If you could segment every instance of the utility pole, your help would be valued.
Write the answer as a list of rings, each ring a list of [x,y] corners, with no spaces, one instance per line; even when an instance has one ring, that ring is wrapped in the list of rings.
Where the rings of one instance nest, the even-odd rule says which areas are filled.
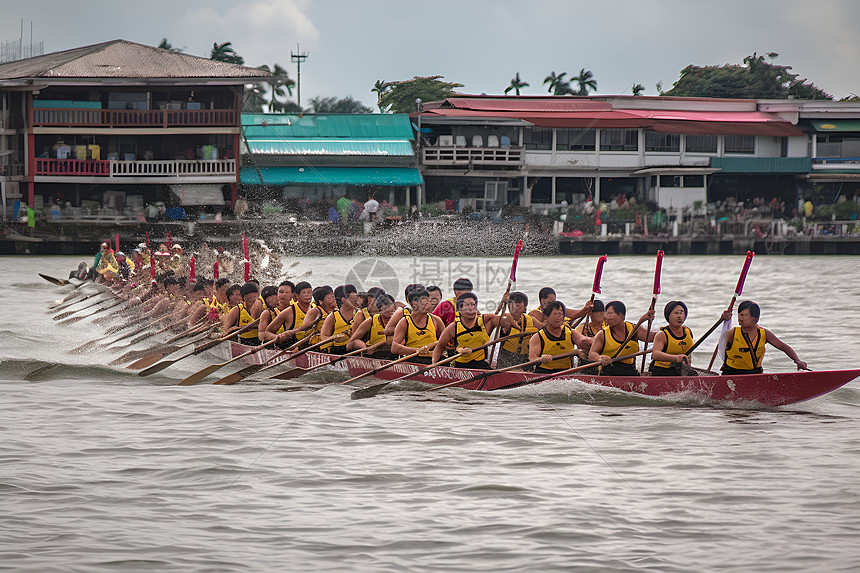
[[[307,59],[308,55],[307,53],[301,53],[299,48],[299,44],[297,42],[297,53],[291,52],[291,61],[297,64],[297,103],[300,108],[301,106],[301,63]]]

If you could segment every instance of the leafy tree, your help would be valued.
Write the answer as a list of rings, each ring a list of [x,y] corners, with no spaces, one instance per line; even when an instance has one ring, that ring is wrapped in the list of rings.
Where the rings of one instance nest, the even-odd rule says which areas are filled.
[[[518,97],[519,97],[521,88],[528,87],[529,84],[521,80],[519,72],[517,72],[515,76],[511,81],[510,85],[504,90],[504,94],[508,94],[512,89]]]
[[[384,92],[388,89],[389,85],[385,80],[377,80],[374,85],[374,87],[371,91],[377,93],[377,106],[382,113],[383,107],[381,101],[382,96]]]
[[[364,106],[358,101],[349,96],[345,98],[339,99],[335,97],[327,97],[319,96],[309,99],[310,108],[313,113],[330,113],[353,114],[368,114],[373,112],[372,108]]]
[[[754,53],[744,59],[744,65],[728,64],[721,66],[688,66],[681,71],[680,78],[671,89],[660,95],[691,97],[768,99],[784,99],[790,96],[800,99],[832,99],[831,95],[810,83],[806,83],[806,78],[798,79],[798,74],[791,73],[791,66],[783,66],[765,62],[765,57]],[[774,59],[778,54],[771,52],[767,56]]]
[[[232,46],[231,42],[225,42],[219,45],[217,42],[213,44],[213,48],[210,55],[210,59],[233,64],[244,65],[244,59],[236,53]]]
[[[634,96],[641,96],[645,89],[645,87],[641,84],[637,83],[632,86],[632,92]]]
[[[176,48],[171,45],[166,38],[163,38],[157,47],[163,49],[178,53],[182,53],[185,48]]]
[[[270,99],[266,102],[269,108],[272,113],[281,113],[285,111],[285,107],[289,102],[280,101],[288,96],[292,96],[292,88],[296,82],[288,77],[288,72],[278,64],[276,62],[271,70],[266,64],[259,67],[259,69],[272,73],[274,75],[267,84],[257,84],[257,88],[262,88],[261,91],[269,91]]]
[[[387,82],[381,85],[382,92],[379,98],[379,107],[381,112],[402,113],[411,113],[416,111],[416,99],[420,98],[423,102],[440,101],[455,93],[455,89],[463,86],[463,84],[440,81],[444,76],[437,75],[435,76],[419,77],[417,76],[410,80]]]
[[[549,83],[548,92],[554,95],[563,95],[574,94],[569,82],[563,79],[567,75],[566,71],[558,75],[553,71],[546,77],[542,85],[548,85]]]
[[[588,96],[589,90],[596,91],[597,89],[597,83],[592,72],[583,68],[580,72],[578,76],[571,80],[578,84],[578,89],[575,95]]]

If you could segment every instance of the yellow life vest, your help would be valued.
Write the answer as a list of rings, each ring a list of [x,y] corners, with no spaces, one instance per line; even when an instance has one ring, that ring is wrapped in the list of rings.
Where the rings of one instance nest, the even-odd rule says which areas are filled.
[[[503,343],[502,348],[510,352],[521,355],[528,355],[529,351],[529,344],[530,336],[524,336],[517,339],[509,339]],[[523,313],[518,324],[519,330],[512,328],[509,334],[514,334],[526,332],[537,332],[538,329],[534,326],[534,318]]]
[[[387,339],[384,333],[385,327],[382,323],[380,314],[372,316],[372,322],[366,342],[366,346],[371,346]]]
[[[545,327],[538,331],[541,345],[540,352],[541,355],[548,354],[553,356],[573,351],[575,348],[572,338],[571,329],[566,325],[562,327],[561,336],[557,338],[553,336],[547,331]],[[541,369],[548,370],[565,370],[572,367],[572,357],[563,357],[565,358],[555,359],[547,363],[537,364]]]
[[[456,297],[452,297],[446,300],[451,303],[453,307],[455,315],[455,319],[461,318],[460,317],[460,311],[458,310],[457,299]]]
[[[604,346],[601,355],[613,357],[621,346],[625,339],[619,340],[614,338],[608,325],[604,324],[602,327],[604,334]],[[618,357],[635,354],[639,351],[639,346],[638,341],[635,337],[628,342],[617,356]],[[624,322],[625,330],[625,338],[629,337],[635,325],[626,321]],[[635,358],[633,357],[622,360],[618,362],[629,364],[635,364]]]
[[[597,334],[591,327],[591,322],[585,320],[577,326],[575,330],[581,334],[585,336],[593,338]]]
[[[315,326],[310,331],[313,335],[309,343],[311,345],[321,342],[322,338],[321,333],[321,329],[322,325],[329,313],[326,312],[322,307],[318,307],[321,315],[319,320]]]
[[[342,333],[348,336],[343,341],[339,342],[336,341],[326,345],[323,347],[326,348],[332,346],[342,348],[346,346],[349,340],[349,337],[352,333],[351,322],[346,321],[339,309],[334,311],[334,329],[332,335],[337,335]]]
[[[269,324],[279,315],[281,311],[276,307],[267,309],[270,311],[270,317]],[[279,334],[285,332],[286,329],[284,324],[282,323],[276,331],[275,334]]]
[[[364,315],[365,319],[368,319],[372,317],[373,316],[367,308],[366,307],[361,309],[362,314]]]
[[[434,321],[430,315],[426,315],[426,326],[420,329],[415,322],[411,313],[403,319],[407,321],[406,333],[404,342],[404,346],[416,349],[432,344],[438,340]],[[426,356],[431,356],[428,352]]]
[[[726,352],[726,365],[737,370],[751,370],[762,366],[766,348],[766,331],[762,328],[758,328],[758,335],[755,341],[747,339],[743,334],[742,328],[738,326],[733,328],[733,332],[727,343]]]
[[[665,353],[673,355],[685,354],[688,349],[693,346],[693,336],[690,328],[683,326],[684,336],[680,338],[675,337],[668,325],[660,329],[665,333],[667,340],[667,344],[664,350]],[[654,366],[665,368],[670,368],[674,364],[666,361],[654,361]]]
[[[302,310],[297,302],[294,301],[290,303],[293,307],[294,315],[293,323],[288,329],[300,328],[304,320],[306,313]],[[295,336],[297,340],[301,340],[307,336],[308,336],[308,331],[304,331],[300,332],[297,332]],[[308,309],[308,311],[316,306],[314,303],[311,303]]]
[[[467,328],[462,322],[462,317],[455,318],[455,322],[454,347],[474,348],[488,343],[490,338],[485,327],[482,315],[478,313],[475,324],[472,328]],[[461,363],[484,360],[486,357],[486,349],[481,350],[467,354],[460,355],[453,361]]]
[[[240,328],[254,321],[254,319],[245,307],[243,303],[239,303],[238,306],[240,310],[237,324]],[[258,329],[251,329],[238,335],[240,339],[251,339],[258,338]]]

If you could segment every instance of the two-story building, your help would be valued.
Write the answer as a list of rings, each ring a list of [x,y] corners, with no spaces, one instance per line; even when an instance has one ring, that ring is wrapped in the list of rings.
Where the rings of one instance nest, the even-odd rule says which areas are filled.
[[[147,204],[160,201],[178,208],[166,214],[182,217],[182,206],[221,205],[237,197],[242,104],[245,84],[269,80],[269,72],[118,40],[0,64],[0,180],[4,216],[8,219],[16,204],[27,204],[48,218],[77,220],[91,218],[137,220]]]

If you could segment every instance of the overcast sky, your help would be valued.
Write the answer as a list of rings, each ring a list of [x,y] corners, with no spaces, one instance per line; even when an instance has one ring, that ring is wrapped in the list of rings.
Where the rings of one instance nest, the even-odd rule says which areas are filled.
[[[0,0],[0,41],[18,41],[24,19],[24,44],[29,43],[32,20],[34,41],[44,41],[47,53],[119,38],[155,46],[164,38],[191,54],[208,57],[214,42],[230,41],[249,66],[280,63],[295,80],[297,67],[289,59],[298,42],[309,57],[302,67],[302,100],[317,96],[351,96],[372,107],[375,103],[374,82],[408,79],[417,75],[443,75],[447,81],[463,83],[462,93],[501,94],[517,71],[530,85],[523,94],[546,94],[542,81],[552,71],[573,76],[583,67],[593,72],[600,94],[628,94],[635,83],[645,85],[645,95],[656,95],[656,82],[669,89],[687,65],[718,65],[741,62],[749,53],[779,52],[776,63],[792,66],[794,71],[837,98],[860,93],[860,0],[721,0],[707,3],[693,0],[588,1],[562,0],[423,0],[207,0],[126,2],[95,0]]]

